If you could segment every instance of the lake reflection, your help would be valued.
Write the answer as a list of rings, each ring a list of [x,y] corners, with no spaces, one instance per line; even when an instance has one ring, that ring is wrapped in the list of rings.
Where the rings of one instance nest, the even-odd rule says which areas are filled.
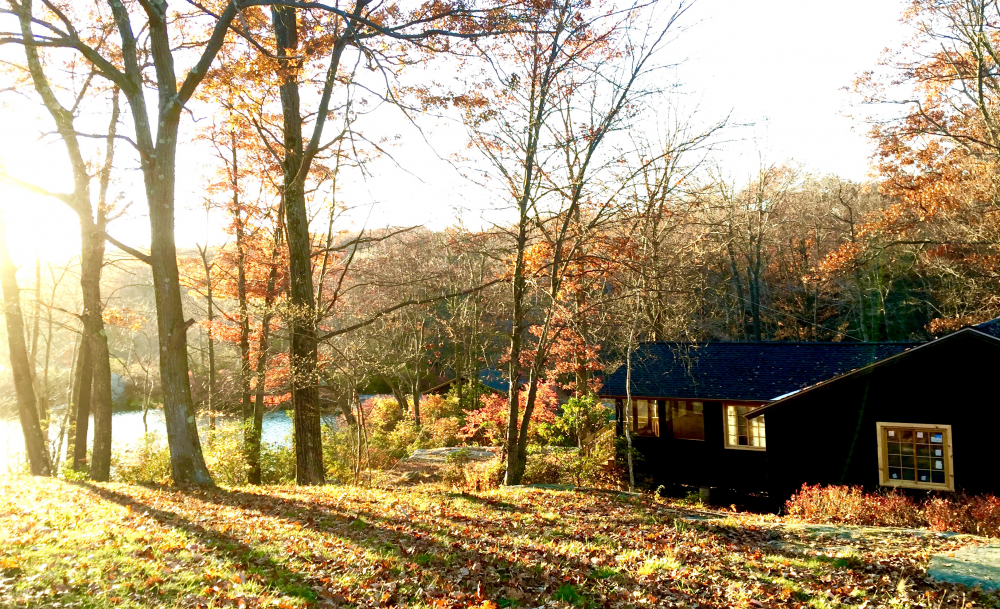
[[[0,475],[6,474],[11,469],[17,468],[25,461],[23,437],[16,414],[14,418],[0,421]],[[131,445],[141,441],[144,433],[143,416],[142,412],[130,412],[116,412],[112,419],[112,451],[125,451]],[[291,412],[280,410],[265,413],[263,419],[262,442],[284,446],[291,446],[292,425]],[[158,433],[164,442],[166,438],[166,428],[163,410],[150,410],[147,415],[147,426],[149,433]],[[235,416],[216,417],[217,428],[226,429],[232,428],[234,433],[238,433],[239,418]],[[59,414],[53,417],[57,422],[50,426],[50,438],[51,446],[55,446],[59,441],[58,434],[62,419]],[[209,416],[198,416],[198,426],[203,435],[209,427]],[[93,442],[93,417],[88,428],[88,446]],[[333,423],[334,417],[324,417],[324,424]],[[65,454],[65,438],[62,443]]]

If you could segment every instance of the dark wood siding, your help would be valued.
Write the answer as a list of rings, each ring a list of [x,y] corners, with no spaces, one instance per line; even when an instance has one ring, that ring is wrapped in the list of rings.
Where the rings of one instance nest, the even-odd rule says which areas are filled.
[[[768,445],[767,468],[771,496],[777,500],[786,498],[803,484],[837,484],[860,485],[871,491],[879,488],[877,422],[950,425],[952,430],[953,460],[956,490],[975,494],[986,493],[1000,494],[1000,470],[997,466],[1000,446],[1000,397],[997,390],[1000,377],[1000,348],[998,344],[972,336],[930,345],[860,376],[831,383],[766,411]]]
[[[669,428],[665,425],[661,425],[662,433],[661,437],[633,436],[633,445],[643,458],[635,466],[640,479],[648,480],[654,487],[661,485],[668,487],[679,485],[698,487],[707,487],[744,492],[761,492],[767,490],[766,465],[766,451],[731,449],[725,448],[723,402],[705,401],[703,407],[705,426],[705,440],[675,439],[669,436]],[[664,414],[663,407],[660,403],[661,421]]]

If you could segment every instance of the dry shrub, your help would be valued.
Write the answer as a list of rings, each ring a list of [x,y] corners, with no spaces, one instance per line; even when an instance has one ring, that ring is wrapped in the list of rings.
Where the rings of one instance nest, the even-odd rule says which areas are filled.
[[[969,496],[961,495],[956,498],[942,497],[934,497],[925,502],[924,509],[929,525],[932,529],[942,531],[953,531],[1000,538],[1000,499],[992,495],[982,496]]]
[[[878,493],[866,493],[859,487],[839,486],[803,485],[799,492],[785,503],[786,515],[798,520],[820,523],[907,527],[926,527],[941,531],[951,531],[988,536],[1000,536],[1000,499],[993,496],[933,496],[919,501],[895,489]]]
[[[462,449],[448,455],[446,464],[441,470],[443,481],[464,490],[480,491],[498,488],[503,478],[505,471],[505,464],[501,458],[497,457],[484,461],[472,460],[468,449]]]
[[[803,485],[799,492],[787,501],[785,505],[786,514],[793,518],[809,522],[828,523],[838,523],[875,526],[912,526],[919,527],[928,525],[914,499],[894,489],[884,493],[867,494],[858,486],[816,486]]]
[[[500,457],[496,457],[486,461],[477,461],[468,465],[466,472],[466,483],[469,489],[477,491],[495,489],[499,487],[503,480],[506,470],[506,464]]]

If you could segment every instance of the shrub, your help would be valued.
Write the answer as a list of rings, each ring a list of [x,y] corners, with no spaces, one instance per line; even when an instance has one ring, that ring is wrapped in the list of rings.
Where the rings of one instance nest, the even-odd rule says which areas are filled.
[[[466,448],[449,453],[446,457],[446,464],[441,471],[443,479],[447,482],[452,484],[461,486],[465,484],[466,480],[466,468],[472,460],[470,451]]]
[[[432,421],[424,425],[422,429],[426,434],[425,448],[437,448],[458,446],[461,442],[459,436],[462,424],[458,417],[443,417]]]
[[[266,484],[289,484],[294,483],[296,470],[295,453],[292,445],[284,446],[264,442],[261,447],[260,459],[261,465],[261,483]]]
[[[592,396],[570,398],[566,403],[562,405],[560,413],[551,424],[543,423],[540,427],[540,434],[548,444],[582,447],[596,433],[608,424],[611,418],[612,410]]]
[[[505,463],[499,456],[485,461],[473,460],[468,449],[461,449],[450,454],[446,458],[446,465],[441,469],[442,479],[446,482],[466,490],[480,491],[498,488],[502,481],[505,470]]]
[[[171,479],[171,471],[169,450],[162,436],[156,432],[145,434],[136,445],[130,446],[128,451],[116,451],[112,454],[111,467],[112,478],[119,481],[133,483],[169,483]]]
[[[499,456],[487,461],[479,461],[469,464],[466,471],[466,483],[470,490],[480,491],[485,490],[496,489],[502,484],[506,469],[506,462]]]
[[[202,444],[205,462],[216,483],[225,486],[238,486],[247,484],[248,465],[244,447],[242,428],[238,426],[228,426],[205,432]]]
[[[924,511],[930,527],[935,530],[946,531],[957,531],[972,534],[994,537],[1000,537],[1000,499],[992,495],[982,496],[969,496],[961,495],[955,498],[945,497],[934,497],[925,502]]]
[[[562,470],[558,458],[554,456],[548,451],[541,451],[533,452],[529,451],[529,455],[525,467],[524,475],[521,481],[525,484],[554,484],[563,482]]]
[[[481,407],[466,413],[466,423],[459,434],[460,438],[470,443],[486,446],[493,446],[501,443],[506,437],[509,408],[509,399],[505,396],[492,393],[481,396]],[[551,424],[555,422],[558,406],[558,399],[555,383],[551,382],[539,383],[535,404],[529,424],[528,436],[531,442],[537,443],[542,439],[539,434],[542,424]],[[523,416],[527,398],[526,388],[520,394],[519,416]]]
[[[400,422],[405,418],[406,414],[400,407],[396,400],[389,397],[384,396],[370,398],[364,401],[362,406],[364,410],[368,429],[374,435],[392,432]]]
[[[898,490],[876,493],[864,493],[860,487],[805,485],[785,504],[786,514],[793,518],[811,522],[882,526],[927,527],[942,531],[952,531],[989,536],[1000,536],[1000,499],[991,495],[985,496],[930,496],[919,502]]]
[[[424,396],[421,400],[420,405],[422,423],[434,422],[440,419],[461,417],[464,413],[456,392],[453,390],[446,396],[432,394]]]
[[[883,493],[867,494],[858,486],[841,486],[803,485],[799,492],[785,503],[786,513],[791,517],[811,522],[834,523],[880,526],[927,526],[917,503],[911,498],[894,489]]]
[[[114,480],[135,483],[156,483],[167,484],[171,482],[171,472],[169,448],[163,436],[156,432],[145,435],[137,445],[132,446],[126,451],[115,452],[112,457],[112,476]],[[238,427],[232,426],[207,432],[202,445],[205,462],[216,483],[225,486],[246,486],[248,469],[243,443],[243,439]],[[262,484],[285,484],[295,480],[295,458],[293,447],[264,443],[261,448]]]

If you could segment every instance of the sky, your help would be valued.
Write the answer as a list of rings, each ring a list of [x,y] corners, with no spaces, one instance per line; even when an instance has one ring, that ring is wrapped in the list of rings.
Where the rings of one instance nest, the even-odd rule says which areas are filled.
[[[680,84],[670,105],[694,113],[694,121],[709,124],[728,116],[730,125],[710,160],[737,182],[744,181],[763,163],[796,162],[808,171],[862,180],[868,176],[868,158],[872,150],[865,136],[866,128],[849,117],[854,99],[847,89],[857,74],[874,66],[884,48],[900,45],[908,35],[898,21],[905,2],[898,0],[697,0],[681,22],[687,29],[666,49],[664,58],[677,66],[661,72],[663,78]],[[463,130],[445,124],[429,130],[427,139],[397,116],[385,116],[379,128],[398,137],[391,151],[395,161],[382,160],[373,166],[373,175],[354,179],[345,196],[354,208],[344,228],[416,225],[437,229],[455,223],[458,213],[467,226],[478,227],[490,205],[488,192],[464,180],[444,158],[462,147]],[[64,204],[0,184],[0,209],[5,215],[13,258],[18,265],[32,262],[36,254],[48,261],[63,261],[79,250],[79,231],[75,216]],[[39,137],[52,129],[49,119],[37,110],[9,98],[9,105],[0,107],[0,162],[12,174],[56,190],[69,188],[63,152],[51,137]],[[206,158],[182,153],[178,184],[177,241],[182,248],[220,238],[218,229],[206,226],[197,177]],[[148,243],[148,220],[141,216],[115,221],[108,232],[138,248]],[[131,209],[141,213],[144,203],[140,188],[125,191],[125,200],[134,201]],[[139,184],[135,170],[130,176]]]

